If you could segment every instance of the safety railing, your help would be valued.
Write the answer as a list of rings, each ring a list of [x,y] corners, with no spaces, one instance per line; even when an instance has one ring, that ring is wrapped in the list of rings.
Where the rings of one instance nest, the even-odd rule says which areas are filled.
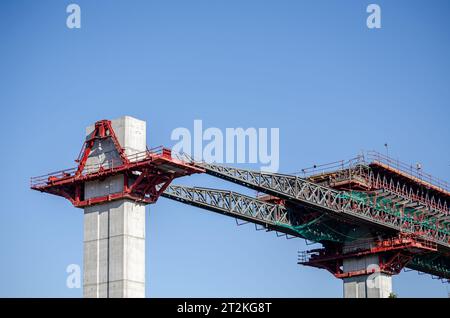
[[[353,167],[359,163],[363,163],[362,156],[358,156],[348,160],[342,160],[324,164],[314,165],[310,167],[304,168],[299,171],[291,173],[300,177],[318,176],[323,175],[334,172],[340,170],[348,169]]]
[[[303,263],[307,263],[309,262],[311,258],[311,254],[307,251],[298,251],[298,263],[302,264]]]
[[[375,151],[367,151],[365,159],[370,162],[378,162],[387,166],[395,169],[420,180],[428,183],[448,192],[450,191],[450,183],[442,179],[440,179],[422,171],[422,168],[420,164],[418,164],[414,167],[398,160],[394,159]]]
[[[375,151],[368,151],[356,157],[349,160],[342,160],[324,164],[314,165],[310,167],[302,169],[298,172],[292,173],[305,178],[308,177],[320,177],[321,175],[336,174],[336,177],[340,177],[338,175],[344,176],[343,172],[347,171],[351,174],[355,167],[361,167],[366,166],[372,163],[380,163],[403,173],[411,177],[427,183],[444,191],[450,192],[450,183],[442,179],[440,179],[422,171],[421,165],[417,163],[416,167],[409,165],[398,160],[394,159]]]
[[[44,186],[56,180],[61,180],[75,176],[78,169],[78,167],[74,167],[72,168],[66,169],[30,178],[30,186],[35,187]],[[158,146],[144,151],[126,155],[127,158],[130,163],[135,163],[150,159],[157,157],[166,157],[170,158],[171,154],[171,150],[162,146]],[[96,173],[102,170],[114,171],[114,170],[123,166],[123,162],[121,158],[111,158],[113,159],[106,160],[99,163],[91,164],[85,166],[81,175],[87,175],[92,173]]]
[[[318,249],[305,251],[298,251],[298,256],[297,261],[298,259],[298,264],[302,264],[307,263],[313,260],[321,257],[325,255],[326,251],[325,249],[321,248]]]
[[[35,177],[31,177],[30,182],[30,186],[32,187],[46,184],[53,179],[60,179],[73,176],[77,170],[77,168],[70,168],[68,169],[62,170]]]

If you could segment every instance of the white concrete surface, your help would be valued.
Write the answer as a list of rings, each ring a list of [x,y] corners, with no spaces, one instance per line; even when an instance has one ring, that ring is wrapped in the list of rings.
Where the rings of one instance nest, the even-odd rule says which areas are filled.
[[[343,290],[344,298],[387,298],[392,292],[392,276],[378,272],[376,272],[369,275],[363,275],[343,279]],[[369,268],[377,268],[378,260],[377,256],[367,256],[358,258],[344,260],[343,264],[344,272],[346,272],[366,269]]]
[[[125,116],[111,121],[117,138],[120,144],[125,150],[125,155],[130,156],[130,160],[133,161],[132,155],[146,150],[146,122],[134,118],[129,116]],[[111,139],[107,139],[100,141],[96,141],[89,157],[86,163],[85,172],[92,172],[98,170],[100,164],[104,169],[112,167],[110,165],[119,165],[122,163],[119,155],[116,151],[113,143]],[[94,130],[94,124],[86,128],[86,136],[89,136]]]
[[[91,206],[84,209],[84,270],[83,289],[84,297],[145,297],[145,205],[128,200],[118,200],[104,204]],[[146,127],[145,122],[126,116],[112,121],[113,128],[120,143],[128,155],[146,150]],[[86,169],[94,170],[98,168],[98,164],[108,167],[113,160],[121,160],[110,140],[96,143],[88,159]],[[89,182],[85,186],[85,197],[89,198],[123,191],[123,176],[114,176],[102,181]],[[94,125],[87,128],[86,132],[87,136],[93,131]]]
[[[367,270],[371,271],[375,269],[375,273],[347,278],[343,278],[343,292],[344,298],[387,298],[392,292],[392,276],[382,273],[376,271],[379,269],[379,262],[378,255],[368,255],[370,256],[357,257],[349,259],[345,259],[343,262],[343,272],[345,273],[362,270]],[[366,242],[357,244],[357,248],[352,243],[345,244],[343,249],[345,253],[347,253],[358,248],[368,248],[374,245],[372,241],[368,241]]]

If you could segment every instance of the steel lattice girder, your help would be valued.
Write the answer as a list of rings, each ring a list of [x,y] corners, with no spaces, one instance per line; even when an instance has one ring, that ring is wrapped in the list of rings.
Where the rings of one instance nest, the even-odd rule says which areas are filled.
[[[286,208],[281,205],[263,201],[255,198],[230,191],[205,188],[190,187],[175,185],[170,185],[161,195],[161,196],[195,206],[254,223],[262,225],[269,230],[273,230],[295,236],[318,241],[333,241],[340,242],[343,238],[337,234],[321,229],[320,224],[317,219],[307,221],[303,220],[299,212]]]
[[[225,180],[297,203],[312,207],[340,217],[349,217],[359,222],[363,221],[373,225],[377,225],[401,232],[410,233],[419,233],[424,238],[433,241],[446,248],[450,248],[449,237],[446,233],[429,229],[420,224],[416,224],[403,218],[401,214],[393,214],[383,210],[379,209],[346,195],[346,192],[336,190],[316,184],[301,178],[295,176],[248,170],[214,164],[202,163],[197,163],[197,165],[204,168],[206,173]]]

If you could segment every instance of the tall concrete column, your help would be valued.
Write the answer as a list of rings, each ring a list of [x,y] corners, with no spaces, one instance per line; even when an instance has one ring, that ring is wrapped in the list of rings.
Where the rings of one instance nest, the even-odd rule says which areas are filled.
[[[343,279],[343,290],[344,298],[387,298],[392,292],[392,277],[384,273],[377,272],[379,262],[378,255],[369,255],[354,258],[344,259],[343,264],[343,272],[345,273],[362,271],[366,270],[370,271],[375,270],[373,274],[355,276]],[[356,248],[353,244],[344,246],[344,253],[348,253]],[[374,243],[370,242],[366,242],[364,248],[369,248]],[[363,248],[360,243],[357,248]]]
[[[392,276],[378,272],[368,275],[363,275],[346,278],[343,279],[343,288],[344,298],[388,298],[392,291]],[[374,268],[375,264],[377,264],[377,257],[371,256],[345,260],[343,261],[344,272],[363,270],[370,268]]]
[[[96,298],[111,297],[145,297],[145,205],[124,199],[97,205],[89,206],[84,209],[84,266],[83,289],[84,297]],[[146,150],[146,122],[126,116],[112,121],[112,126],[120,144],[128,155]],[[99,165],[106,167],[120,164],[120,157],[111,140],[107,139],[102,141],[97,140],[84,168],[92,171],[98,169]],[[123,191],[124,179],[120,174],[101,181],[88,182],[85,186],[85,198],[89,198],[106,195]],[[94,130],[94,125],[85,129],[88,137]]]

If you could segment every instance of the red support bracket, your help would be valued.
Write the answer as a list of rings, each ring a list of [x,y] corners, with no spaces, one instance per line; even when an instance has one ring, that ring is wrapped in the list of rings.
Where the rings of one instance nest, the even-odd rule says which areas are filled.
[[[116,150],[121,158],[123,164],[128,164],[129,160],[126,155],[124,150],[121,146],[114,131],[112,127],[111,121],[107,120],[102,120],[95,123],[94,130],[88,137],[83,145],[78,159],[75,161],[79,163],[76,175],[81,175],[85,167],[88,158],[97,140],[101,140],[111,138]]]

